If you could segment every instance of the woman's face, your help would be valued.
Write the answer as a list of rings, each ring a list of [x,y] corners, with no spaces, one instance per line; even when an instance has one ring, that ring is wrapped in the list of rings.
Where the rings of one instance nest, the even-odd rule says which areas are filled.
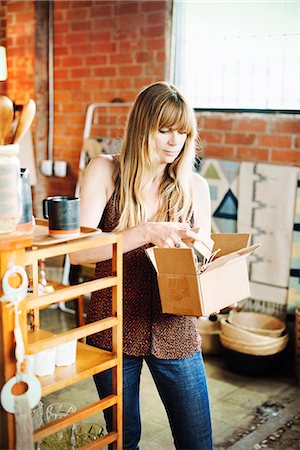
[[[187,137],[187,133],[182,133],[177,130],[170,128],[162,128],[154,133],[154,140],[155,150],[162,164],[168,164],[173,162],[177,157],[181,151],[185,143]]]

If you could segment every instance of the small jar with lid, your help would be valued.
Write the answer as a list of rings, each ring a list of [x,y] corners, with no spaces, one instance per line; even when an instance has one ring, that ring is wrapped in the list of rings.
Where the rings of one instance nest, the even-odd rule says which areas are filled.
[[[19,153],[19,144],[12,144],[10,145],[0,145],[0,234],[10,233],[15,231],[22,214],[21,189],[20,170],[20,163],[18,155]]]

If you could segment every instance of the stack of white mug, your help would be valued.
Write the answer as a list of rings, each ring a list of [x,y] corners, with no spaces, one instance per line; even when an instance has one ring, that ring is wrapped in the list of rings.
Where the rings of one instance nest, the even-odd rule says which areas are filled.
[[[30,363],[32,364],[33,374],[40,376],[44,376],[53,374],[56,366],[70,366],[76,362],[77,340],[73,340],[66,343],[61,344],[55,347],[50,348],[42,351],[30,356]]]

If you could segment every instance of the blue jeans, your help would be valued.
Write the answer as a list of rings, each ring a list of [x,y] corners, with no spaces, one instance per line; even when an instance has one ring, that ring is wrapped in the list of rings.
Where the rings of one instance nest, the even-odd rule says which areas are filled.
[[[212,438],[210,412],[205,371],[201,351],[194,356],[181,360],[167,360],[159,359],[153,356],[141,357],[123,356],[123,450],[134,450],[139,449],[138,445],[141,435],[140,402],[139,396],[140,386],[140,378],[143,360],[147,363],[167,413],[176,449],[185,450],[212,450]],[[104,398],[112,393],[112,371],[108,370],[93,376],[100,398]],[[108,432],[112,430],[112,413],[111,408],[104,411],[105,418]]]

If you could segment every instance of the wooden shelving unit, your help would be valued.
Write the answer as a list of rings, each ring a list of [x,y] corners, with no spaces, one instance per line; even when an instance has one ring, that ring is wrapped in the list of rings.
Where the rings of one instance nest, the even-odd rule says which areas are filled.
[[[92,449],[98,449],[112,443],[115,449],[122,450],[122,259],[121,236],[111,233],[90,233],[85,229],[83,235],[75,239],[64,242],[47,238],[43,243],[40,234],[44,222],[39,221],[39,238],[36,244],[34,231],[32,243],[27,240],[16,246],[12,245],[12,236],[9,237],[9,243],[1,242],[1,256],[0,260],[1,278],[4,274],[9,262],[31,267],[33,287],[33,294],[28,295],[23,301],[21,307],[22,312],[20,318],[26,350],[26,354],[33,354],[69,341],[82,338],[109,328],[113,329],[112,353],[78,342],[76,364],[65,367],[57,367],[53,375],[39,377],[42,388],[42,396],[52,393],[109,368],[113,368],[113,393],[108,397],[90,404],[63,418],[47,424],[34,432],[34,441],[39,441],[51,434],[57,432],[98,412],[109,407],[113,407],[113,431],[81,448]],[[38,295],[38,264],[39,260],[106,245],[112,245],[112,276],[86,282],[66,287],[45,295]],[[49,332],[40,329],[39,316],[39,309],[57,302],[64,302],[81,295],[109,287],[112,287],[112,317],[72,329],[55,335]],[[1,309],[0,322],[1,341],[0,346],[1,378],[1,386],[15,374],[15,363],[13,355],[14,344],[12,339],[13,321],[8,319],[9,313],[8,308],[0,304]],[[15,436],[13,414],[6,413],[1,407],[1,422],[8,431],[1,434],[1,447],[10,450],[14,449]],[[27,332],[27,317],[30,313],[30,330]],[[4,348],[5,343],[9,348]]]

